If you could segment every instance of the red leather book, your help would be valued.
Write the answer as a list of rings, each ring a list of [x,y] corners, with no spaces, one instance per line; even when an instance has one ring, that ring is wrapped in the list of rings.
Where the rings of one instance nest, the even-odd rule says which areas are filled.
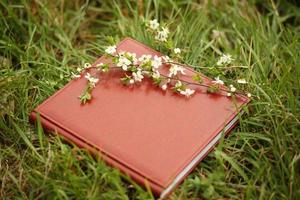
[[[243,96],[237,96],[233,98],[218,94],[208,94],[205,89],[195,85],[196,92],[192,97],[186,98],[169,90],[164,91],[145,78],[142,83],[125,86],[120,81],[123,72],[115,69],[107,73],[101,73],[92,68],[88,71],[101,79],[92,92],[93,99],[87,104],[81,104],[78,98],[88,82],[84,77],[70,81],[67,85],[54,94],[33,110],[30,116],[33,121],[37,119],[37,113],[39,113],[42,125],[47,129],[57,132],[70,141],[95,153],[99,152],[107,163],[118,168],[123,172],[142,185],[149,185],[154,194],[164,197],[168,195],[211,150],[221,137],[223,133],[228,133],[238,121],[238,115],[241,111],[242,106],[248,103],[249,99]],[[162,54],[130,38],[126,38],[118,44],[117,50],[135,53],[139,56],[143,54],[160,55]],[[186,75],[182,75],[181,79],[190,80],[195,72],[186,69]],[[109,62],[105,57],[100,57],[93,65]],[[212,82],[209,78],[202,76],[205,83]],[[161,73],[165,73],[168,66],[164,66]]]

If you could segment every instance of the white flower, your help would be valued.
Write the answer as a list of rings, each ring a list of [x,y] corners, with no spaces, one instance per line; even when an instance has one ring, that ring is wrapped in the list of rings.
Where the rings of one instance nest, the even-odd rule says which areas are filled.
[[[108,46],[105,51],[106,53],[111,55],[116,52],[116,46],[114,45],[112,46]]]
[[[174,51],[175,54],[180,54],[181,53],[181,49],[179,48],[175,48]]]
[[[154,71],[154,73],[152,75],[153,78],[156,79],[160,78],[160,74],[159,71]]]
[[[195,93],[195,90],[193,90],[188,88],[184,90],[182,90],[181,89],[180,94],[185,95],[187,97],[189,97]]]
[[[141,82],[144,77],[142,74],[141,70],[136,71],[138,72],[133,72],[132,74],[135,82],[136,81]]]
[[[219,75],[218,77],[216,77],[214,81],[211,81],[215,84],[225,85],[224,84],[224,83],[221,79],[220,81]]]
[[[132,80],[131,78],[129,81],[130,84],[133,84],[134,82],[133,78]]]
[[[76,74],[72,72],[71,73],[72,78],[80,78],[82,76],[80,74]]]
[[[244,79],[239,79],[238,78],[237,83],[242,84],[247,84],[248,82]]]
[[[128,67],[128,65],[132,64],[130,60],[124,56],[120,56],[118,61],[117,66],[120,67],[125,71],[127,71]]]
[[[167,56],[162,56],[163,61],[166,62],[172,62],[172,60]]]
[[[251,93],[247,93],[247,97],[251,98],[252,94],[251,96]]]
[[[156,19],[151,20],[149,21],[149,25],[150,29],[154,30],[158,29],[159,25],[158,20]]]
[[[167,88],[167,84],[164,84],[161,86],[162,90],[166,90]]]
[[[129,57],[133,64],[137,64],[138,59],[136,57],[136,53],[132,53],[128,52],[125,54]]]
[[[156,69],[158,69],[162,64],[162,58],[155,55],[153,60],[152,61],[152,67]]]
[[[182,73],[180,74],[185,74],[184,70],[186,70],[184,68],[178,65],[172,64],[169,70],[169,75],[167,76],[171,77],[175,75],[177,75],[178,72]]]
[[[83,71],[83,68],[77,67],[77,69],[76,69],[79,73]]]
[[[90,83],[91,83],[94,88],[96,84],[99,80],[100,79],[91,76],[90,73],[86,73],[85,77],[89,82]]]
[[[90,68],[91,66],[91,64],[89,63],[85,63],[84,65],[84,69]]]
[[[222,54],[222,55],[219,59],[217,63],[218,67],[219,66],[226,64],[229,64],[234,60],[231,55],[227,54]]]
[[[229,97],[233,95],[231,93],[227,93],[228,98]]]
[[[166,42],[169,34],[169,32],[168,28],[162,28],[162,30],[157,32],[157,36],[156,34],[155,39],[163,42]]]
[[[150,59],[151,61],[152,55],[144,55],[146,54],[142,55],[142,56],[138,58],[138,61],[143,62],[141,63],[148,62]]]
[[[232,85],[230,85],[230,91],[232,92],[236,92],[236,88]]]

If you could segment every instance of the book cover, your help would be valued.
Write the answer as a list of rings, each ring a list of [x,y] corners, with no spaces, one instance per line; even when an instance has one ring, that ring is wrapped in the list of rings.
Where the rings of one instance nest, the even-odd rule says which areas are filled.
[[[94,153],[100,153],[105,161],[129,176],[141,185],[149,185],[153,193],[163,198],[171,192],[213,148],[223,134],[228,133],[238,121],[240,109],[250,101],[240,94],[233,98],[218,94],[209,94],[202,88],[198,86],[192,86],[197,91],[192,97],[186,98],[169,90],[163,91],[146,78],[142,83],[128,86],[121,83],[119,78],[123,75],[121,70],[114,69],[106,73],[99,72],[93,68],[87,70],[95,76],[99,77],[99,83],[92,92],[93,96],[92,100],[86,104],[81,104],[78,98],[86,86],[87,80],[83,77],[71,81],[64,87],[58,91],[33,110],[30,116],[34,122],[39,114],[42,125],[47,129],[56,132],[69,141],[89,150]],[[162,56],[162,54],[130,38],[126,38],[117,45],[118,51],[124,51],[135,53],[139,56],[146,54]],[[183,80],[191,80],[194,74],[193,70],[186,70],[186,75],[181,75]],[[92,66],[102,63],[111,63],[106,57],[100,57]],[[163,66],[161,73],[167,74],[168,66]],[[209,78],[202,76],[204,83],[212,82]]]

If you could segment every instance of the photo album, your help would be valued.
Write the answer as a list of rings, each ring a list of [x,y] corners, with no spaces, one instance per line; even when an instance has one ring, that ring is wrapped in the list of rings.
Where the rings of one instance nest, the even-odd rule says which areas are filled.
[[[68,141],[89,150],[94,154],[100,154],[106,163],[118,169],[141,185],[149,187],[156,196],[163,198],[170,194],[214,147],[223,135],[228,134],[233,127],[237,124],[242,113],[243,107],[249,102],[249,98],[241,94],[237,94],[233,97],[227,95],[227,88],[221,84],[219,93],[211,93],[207,91],[219,84],[218,80],[213,80],[185,66],[176,65],[161,53],[131,38],[126,38],[118,44],[106,50],[111,56],[102,56],[91,65],[86,66],[84,70],[66,85],[32,111],[31,116],[32,121],[40,120],[43,127],[62,136]],[[132,70],[127,68],[126,62],[132,63]]]

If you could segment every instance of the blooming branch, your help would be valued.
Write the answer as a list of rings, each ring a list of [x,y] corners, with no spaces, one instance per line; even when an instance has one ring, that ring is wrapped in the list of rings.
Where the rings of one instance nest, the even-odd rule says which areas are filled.
[[[231,84],[227,90],[224,86],[224,81],[220,79],[220,76],[216,76],[213,80],[208,83],[203,83],[201,74],[192,70],[189,66],[178,62],[182,53],[181,49],[177,47],[170,49],[170,54],[174,56],[173,60],[167,56],[160,56],[144,55],[137,57],[135,53],[129,52],[118,52],[115,44],[111,41],[111,45],[105,49],[105,56],[111,59],[114,65],[110,66],[107,64],[100,63],[96,65],[96,69],[101,72],[107,72],[111,69],[118,69],[124,71],[124,76],[120,78],[121,82],[126,85],[140,83],[146,77],[151,79],[153,83],[165,91],[169,88],[175,92],[186,97],[190,97],[196,93],[196,90],[189,88],[188,85],[194,85],[206,88],[207,93],[216,93],[222,91],[229,97],[238,94],[244,94]],[[169,29],[160,25],[156,19],[147,22],[146,26],[153,35],[155,40],[165,45],[168,45]],[[86,78],[88,83],[80,98],[81,103],[85,104],[87,102],[92,99],[92,91],[96,86],[99,81],[99,78],[94,77],[87,72],[84,77]],[[234,60],[230,54],[223,54],[215,64],[219,66],[227,66]],[[190,70],[194,74],[191,81],[187,81],[180,78],[180,75],[184,75],[186,74],[185,70]],[[78,68],[76,72],[80,73],[84,70],[90,68],[91,64],[85,64],[82,68]],[[159,73],[162,66],[167,67],[169,72],[167,75]],[[248,82],[244,79],[238,79],[237,84],[245,84]],[[82,76],[78,74],[72,73],[73,78],[78,78]],[[251,97],[250,92],[246,96]]]

